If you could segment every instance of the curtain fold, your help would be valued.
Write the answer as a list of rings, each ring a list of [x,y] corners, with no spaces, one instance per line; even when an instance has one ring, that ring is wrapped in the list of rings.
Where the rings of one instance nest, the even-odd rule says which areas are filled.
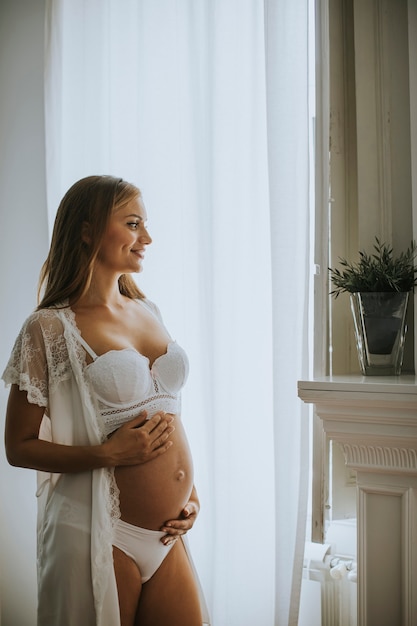
[[[45,77],[48,206],[51,224],[62,193],[76,180],[89,174],[108,173],[130,180],[142,189],[153,240],[143,273],[138,280],[145,293],[159,305],[168,328],[189,353],[192,371],[183,396],[183,418],[192,448],[202,510],[190,537],[191,548],[206,594],[214,626],[262,626],[296,624],[304,542],[308,467],[307,421],[297,398],[296,383],[307,367],[309,223],[307,24],[307,0],[213,0],[206,2],[184,0],[49,0],[47,7],[47,47]]]
[[[309,115],[309,3],[299,1],[265,0],[266,66],[269,182],[271,222],[274,380],[274,445],[276,488],[276,600],[275,625],[297,624],[306,523],[309,467],[309,432],[308,411],[298,402],[296,382],[309,376],[309,286],[310,212]],[[285,522],[282,514],[286,510]]]

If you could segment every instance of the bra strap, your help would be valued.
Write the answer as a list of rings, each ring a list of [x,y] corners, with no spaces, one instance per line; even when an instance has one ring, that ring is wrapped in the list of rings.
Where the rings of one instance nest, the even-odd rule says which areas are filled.
[[[87,343],[83,338],[80,333],[77,333],[77,337],[79,341],[82,345],[86,351],[91,357],[94,360],[92,361],[96,360],[98,356]]]

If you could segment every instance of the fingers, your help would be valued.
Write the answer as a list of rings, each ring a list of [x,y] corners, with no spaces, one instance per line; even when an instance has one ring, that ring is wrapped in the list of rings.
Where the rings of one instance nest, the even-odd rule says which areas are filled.
[[[180,537],[185,535],[190,528],[169,526],[166,525],[161,528],[161,532],[167,533],[161,538],[161,542],[165,545],[170,545],[179,539]]]
[[[166,413],[158,413],[147,419],[147,411],[142,411],[138,416],[125,423],[121,428],[130,429],[136,429],[140,428],[143,432],[151,436],[152,441],[155,441],[164,434],[171,434],[175,428],[171,425],[174,420],[174,416]]]
[[[188,524],[187,526],[183,523],[173,525],[169,522],[161,528],[161,532],[167,533],[161,538],[161,542],[165,545],[170,545],[186,534],[188,530],[190,530],[193,524]]]
[[[166,522],[161,529],[161,531],[166,533],[169,535],[180,535],[184,534],[191,529],[194,523],[196,518],[196,513],[190,515],[185,519],[181,519],[171,520]]]
[[[159,444],[157,439],[157,441],[152,449],[152,458],[155,458],[160,455],[166,452],[173,444],[173,442],[169,440],[164,443]],[[170,433],[163,438],[165,439],[172,433]]]
[[[174,536],[165,536],[161,538],[161,542],[166,546],[172,545],[173,544],[177,541],[179,537],[178,536],[172,537]]]
[[[185,534],[187,531],[191,529],[191,525],[187,526],[183,525],[180,526],[178,525],[173,526],[168,523],[162,527],[160,531],[167,533],[167,535],[173,536],[177,536]]]
[[[167,425],[171,423],[174,419],[173,415],[166,413],[159,412],[152,416],[151,418],[147,419],[147,412],[143,410],[140,414],[131,420],[128,421],[124,426],[128,428],[136,428],[141,427],[149,433],[156,431],[155,433],[157,436],[158,431],[163,432]]]
[[[166,427],[172,423],[174,419],[173,415],[165,413],[157,413],[145,422],[147,423],[144,426],[149,433],[151,433],[157,437],[164,431]]]
[[[142,411],[139,415],[126,422],[121,428],[137,428],[147,423],[148,420],[146,419],[147,415],[147,411]]]
[[[166,534],[161,540],[165,545],[169,545],[172,541],[177,539],[191,529],[195,521],[199,511],[199,506],[194,501],[190,500],[183,509],[179,518],[167,521],[160,530]]]
[[[150,449],[153,451],[159,450],[161,453],[167,449],[172,445],[172,442],[168,440],[176,428],[172,425],[173,418],[168,419],[162,419],[158,426],[154,428],[149,432],[145,427],[140,428],[137,433],[137,437],[142,437],[148,440]]]
[[[174,443],[170,440],[170,435],[174,432],[175,428],[172,424],[174,420],[173,416],[165,414],[158,414],[146,422],[147,423],[139,428],[133,429],[138,440],[142,441],[142,445],[146,445],[149,451],[149,455],[148,460],[153,459],[160,455],[165,453]]]
[[[156,419],[156,426],[150,425],[150,430],[144,426],[142,430],[146,430],[149,437],[151,449],[155,451],[159,449],[160,453],[165,451],[172,445],[172,441],[167,441],[176,428],[173,425],[174,417],[169,415],[162,417],[158,415],[159,423]]]
[[[108,443],[112,446],[112,453],[116,455],[117,461],[114,465],[133,465],[145,463],[165,453],[174,443],[169,439],[175,429],[172,423],[174,420],[174,416],[164,413],[155,414],[151,419],[147,420],[145,411],[133,419],[127,422],[114,432]]]

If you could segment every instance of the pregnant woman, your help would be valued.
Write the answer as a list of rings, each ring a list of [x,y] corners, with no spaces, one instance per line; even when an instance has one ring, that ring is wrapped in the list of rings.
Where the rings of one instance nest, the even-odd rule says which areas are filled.
[[[180,393],[188,374],[188,360],[182,348],[174,342],[164,326],[158,308],[144,297],[129,274],[141,271],[146,248],[152,241],[146,226],[147,217],[140,191],[128,182],[108,176],[92,176],[76,182],[65,195],[57,212],[50,250],[41,275],[43,295],[36,311],[27,319],[17,339],[3,378],[11,386],[6,419],[6,451],[10,464],[38,470],[38,626],[199,626],[207,621],[198,582],[183,538],[199,512],[199,501],[193,483],[193,465],[187,440],[180,418]]]

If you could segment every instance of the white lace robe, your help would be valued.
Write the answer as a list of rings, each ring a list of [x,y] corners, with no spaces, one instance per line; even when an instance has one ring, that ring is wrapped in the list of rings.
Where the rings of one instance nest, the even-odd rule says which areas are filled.
[[[112,556],[112,527],[119,514],[117,491],[112,471],[106,468],[78,473],[54,474],[38,472],[38,626],[119,626],[120,619]],[[27,392],[28,401],[46,408],[41,427],[40,437],[57,443],[71,445],[97,445],[105,439],[96,417],[97,411],[84,374],[85,354],[76,338],[74,318],[71,309],[49,310],[34,312],[22,327],[3,377],[7,384],[14,383]]]
[[[119,606],[113,565],[112,546],[113,526],[120,515],[117,487],[112,469],[98,469],[77,473],[53,474],[38,471],[38,626],[120,626]],[[45,414],[41,425],[40,438],[66,445],[98,445],[106,439],[97,419],[99,412],[84,373],[86,363],[84,350],[77,339],[79,335],[72,310],[65,307],[60,309],[45,309],[34,313],[26,320],[16,341],[8,364],[2,377],[6,384],[16,384],[27,393],[28,401],[45,408]],[[186,542],[184,542],[199,588],[204,624],[209,624],[209,617],[204,597]],[[161,319],[158,308],[146,299],[145,304]]]

